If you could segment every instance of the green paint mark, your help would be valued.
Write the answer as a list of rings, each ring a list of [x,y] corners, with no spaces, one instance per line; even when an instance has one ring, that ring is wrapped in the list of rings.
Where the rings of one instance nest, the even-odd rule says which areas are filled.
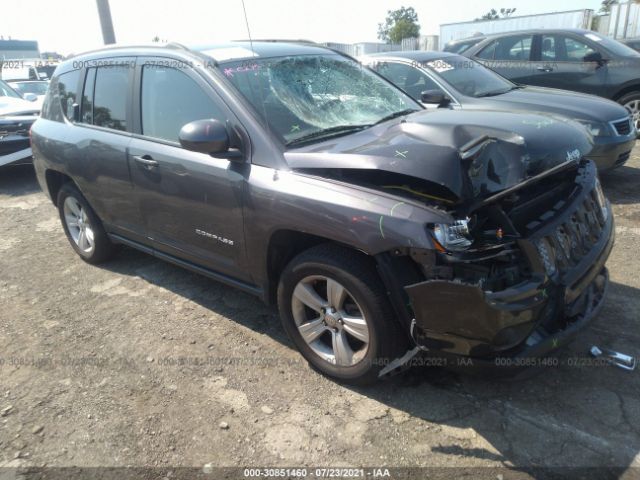
[[[382,227],[383,221],[384,216],[380,216],[379,225],[380,232],[383,239],[385,238],[385,236],[383,230],[383,225]]]
[[[390,212],[390,216],[393,216],[393,213],[396,208],[397,207],[401,205],[405,204],[405,202],[398,202],[391,208]]]

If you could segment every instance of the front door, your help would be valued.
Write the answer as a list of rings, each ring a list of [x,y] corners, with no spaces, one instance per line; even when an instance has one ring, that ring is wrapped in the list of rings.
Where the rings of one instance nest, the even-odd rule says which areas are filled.
[[[597,52],[596,47],[590,44],[586,38],[578,38],[577,36],[557,34],[545,34],[540,36],[540,49],[536,56],[532,70],[534,77],[530,84],[539,86],[576,91],[598,95],[606,95],[608,68],[604,63],[600,65],[596,62],[585,61],[585,57]]]
[[[164,62],[141,59],[136,75],[137,97],[136,119],[140,121],[129,147],[129,159],[132,179],[149,238],[156,248],[179,258],[240,279],[246,276],[242,271],[244,239],[243,234],[242,196],[248,165],[232,160],[186,150],[179,145],[178,136],[181,127],[192,121],[212,118],[227,123],[231,115],[209,84],[194,71],[188,67],[176,68],[161,66]]]

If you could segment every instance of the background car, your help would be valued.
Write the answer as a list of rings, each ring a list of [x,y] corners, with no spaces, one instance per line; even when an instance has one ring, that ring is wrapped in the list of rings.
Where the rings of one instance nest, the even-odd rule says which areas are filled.
[[[512,81],[523,84],[564,89],[597,95],[616,101],[624,106],[632,114],[637,130],[640,126],[640,53],[617,41],[588,30],[574,29],[550,30],[531,30],[503,33],[466,39],[475,43],[460,52],[465,56],[479,61]]]
[[[531,112],[536,111],[563,115],[582,122],[594,138],[595,147],[588,156],[603,170],[623,165],[629,158],[636,141],[637,134],[629,113],[621,106],[609,100],[590,95],[548,88],[519,86],[471,59],[450,53],[417,51],[390,52],[361,57],[361,61],[395,84],[428,108],[448,107],[466,109],[502,110]]]
[[[11,164],[31,162],[32,156],[29,139],[29,129],[38,117],[40,109],[32,102],[25,100],[12,88],[0,79],[0,167]]]
[[[12,81],[8,84],[26,99],[26,95],[30,94],[35,95],[34,101],[39,110],[41,108],[48,88],[49,82],[47,81]]]
[[[640,38],[634,38],[632,39],[625,39],[621,41],[623,43],[633,49],[640,52]]]

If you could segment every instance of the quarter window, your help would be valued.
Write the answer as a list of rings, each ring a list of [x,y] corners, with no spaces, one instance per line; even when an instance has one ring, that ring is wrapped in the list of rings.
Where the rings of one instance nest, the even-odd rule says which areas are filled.
[[[152,65],[144,65],[142,73],[142,88],[141,101],[142,123],[142,133],[147,136],[177,142],[180,130],[186,124],[196,120],[209,119],[217,119],[224,122],[224,116],[220,109],[197,83],[185,73],[177,69]]]
[[[74,119],[74,105],[77,100],[77,87],[80,76],[80,69],[66,73],[60,74],[57,79],[57,92],[63,114],[68,120],[73,121]]]

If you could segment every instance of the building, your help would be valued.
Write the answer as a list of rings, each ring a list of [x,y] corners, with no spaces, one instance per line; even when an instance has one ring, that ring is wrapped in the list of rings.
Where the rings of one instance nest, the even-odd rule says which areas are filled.
[[[32,59],[41,58],[37,41],[24,40],[0,39],[0,60],[11,59]]]

